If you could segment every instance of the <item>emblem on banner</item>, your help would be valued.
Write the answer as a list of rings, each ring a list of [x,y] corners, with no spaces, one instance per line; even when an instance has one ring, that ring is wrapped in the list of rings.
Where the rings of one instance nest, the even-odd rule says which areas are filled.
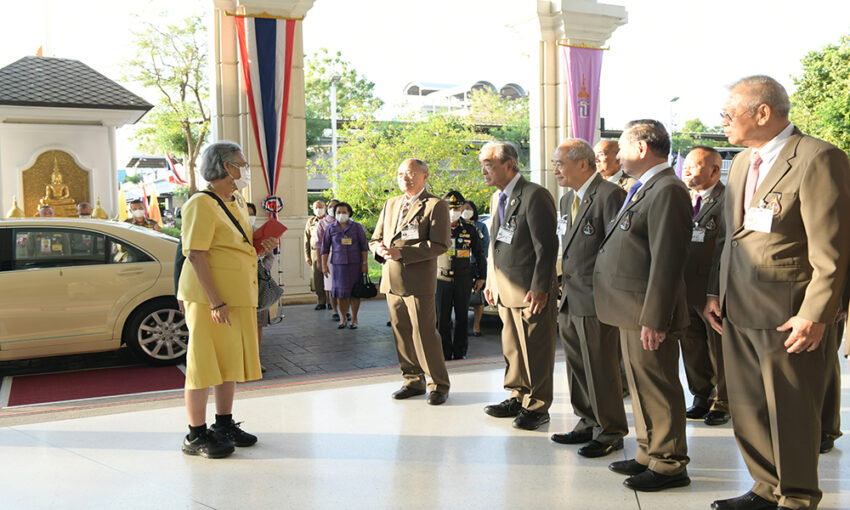
[[[579,117],[585,119],[589,118],[590,102],[590,96],[586,88],[586,80],[584,75],[582,75],[582,87],[577,96],[578,98],[577,102],[578,106]]]
[[[264,210],[271,213],[276,214],[282,210],[283,204],[283,200],[279,197],[275,196],[271,196],[262,201],[262,206]]]

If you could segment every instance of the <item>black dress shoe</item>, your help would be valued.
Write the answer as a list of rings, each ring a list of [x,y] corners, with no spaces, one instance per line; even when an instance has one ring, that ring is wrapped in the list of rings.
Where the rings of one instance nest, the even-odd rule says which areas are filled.
[[[399,400],[406,399],[415,396],[423,395],[427,392],[423,389],[417,389],[406,386],[404,386],[392,394],[392,398]]]
[[[693,405],[686,410],[686,416],[688,419],[701,420],[708,414],[709,410],[708,408],[696,405]]]
[[[619,474],[631,476],[634,476],[644,472],[649,468],[645,465],[641,464],[634,459],[628,459],[630,460],[618,461],[612,463],[608,466],[610,470]]]
[[[826,435],[822,435],[819,451],[821,454],[825,454],[831,451],[834,447],[834,438],[830,437]]]
[[[440,405],[446,402],[449,394],[436,391],[431,391],[427,398],[427,404],[432,405]]]
[[[550,422],[550,417],[548,413],[532,411],[522,408],[518,416],[513,420],[512,427],[525,430],[535,430],[544,424]]]
[[[592,432],[580,433],[573,431],[566,433],[556,433],[551,436],[551,440],[560,444],[585,444],[592,440]]]
[[[332,316],[332,320],[340,321],[340,315],[338,313],[334,313]]]
[[[510,398],[498,404],[489,405],[484,408],[484,412],[489,415],[495,417],[500,418],[513,417],[517,416],[522,408],[521,403],[515,398]]]
[[[321,304],[317,304],[314,309],[315,310],[324,310],[326,306],[327,305]]]
[[[777,508],[776,504],[770,501],[765,499],[750,491],[743,495],[735,498],[714,501],[711,506],[711,510],[772,510]]]
[[[730,414],[725,412],[710,410],[706,415],[704,419],[704,424],[711,426],[717,426],[725,424],[730,420]]]
[[[481,337],[481,332],[479,331],[473,331],[472,334],[473,337]]]
[[[592,439],[588,444],[579,449],[577,452],[581,456],[589,458],[594,458],[606,456],[615,451],[623,449],[623,439],[619,439],[611,444],[606,444]]]
[[[648,469],[642,473],[629,477],[623,482],[626,487],[634,490],[648,492],[655,492],[667,489],[686,486],[690,484],[690,479],[687,474],[687,470],[675,475],[664,475]]]

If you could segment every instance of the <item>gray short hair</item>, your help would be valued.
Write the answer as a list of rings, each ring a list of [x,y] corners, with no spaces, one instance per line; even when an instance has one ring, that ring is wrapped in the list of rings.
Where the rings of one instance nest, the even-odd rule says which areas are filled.
[[[204,150],[201,157],[200,172],[204,180],[210,182],[224,178],[229,175],[223,164],[231,160],[232,155],[243,150],[237,143],[230,141],[219,141],[211,144]]]
[[[573,138],[564,141],[561,145],[562,146],[569,144],[570,146],[569,150],[566,152],[565,157],[573,161],[587,160],[589,168],[596,171],[595,153],[592,147],[585,140],[577,138]]]
[[[763,75],[754,75],[742,79],[732,85],[730,91],[740,87],[748,90],[743,94],[746,98],[744,105],[748,108],[750,116],[754,114],[760,105],[765,104],[769,106],[772,112],[782,117],[787,117],[791,107],[789,97],[784,87],[776,80],[769,76]]]
[[[622,136],[630,143],[635,143],[641,141],[645,141],[653,154],[660,157],[666,157],[670,154],[671,141],[666,129],[662,123],[656,120],[650,119],[631,120],[624,128]]]
[[[488,148],[495,148],[493,156],[503,163],[509,160],[513,161],[513,167],[516,172],[520,172],[520,168],[518,160],[518,151],[515,145],[511,142],[494,141],[488,142],[481,148],[480,152],[482,152]]]

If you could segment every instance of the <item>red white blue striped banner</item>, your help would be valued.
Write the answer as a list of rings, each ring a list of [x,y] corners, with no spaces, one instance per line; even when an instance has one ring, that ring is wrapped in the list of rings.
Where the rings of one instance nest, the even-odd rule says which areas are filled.
[[[296,20],[258,18],[236,15],[235,19],[240,52],[240,61],[251,117],[251,122],[266,185],[269,198],[275,198],[278,183],[285,137],[287,112],[288,108],[294,35]],[[269,203],[278,203],[274,199]]]
[[[181,178],[177,171],[173,161],[166,152],[165,157],[166,166],[168,170],[172,175],[174,184],[182,185],[188,185],[188,182]]]

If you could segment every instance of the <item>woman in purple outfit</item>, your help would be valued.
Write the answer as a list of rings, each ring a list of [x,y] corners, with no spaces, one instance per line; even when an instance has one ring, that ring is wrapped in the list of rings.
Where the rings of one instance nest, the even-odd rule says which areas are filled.
[[[351,308],[351,319],[348,325],[349,329],[357,329],[360,299],[351,296],[353,287],[368,270],[367,262],[368,248],[365,229],[362,225],[350,219],[353,214],[351,206],[344,202],[339,202],[335,208],[336,222],[326,228],[322,242],[322,263],[323,271],[326,276],[331,273],[328,264],[330,254],[330,261],[333,272],[331,296],[339,299],[339,308],[340,322],[338,328],[343,330],[346,326],[347,314],[350,302]]]

